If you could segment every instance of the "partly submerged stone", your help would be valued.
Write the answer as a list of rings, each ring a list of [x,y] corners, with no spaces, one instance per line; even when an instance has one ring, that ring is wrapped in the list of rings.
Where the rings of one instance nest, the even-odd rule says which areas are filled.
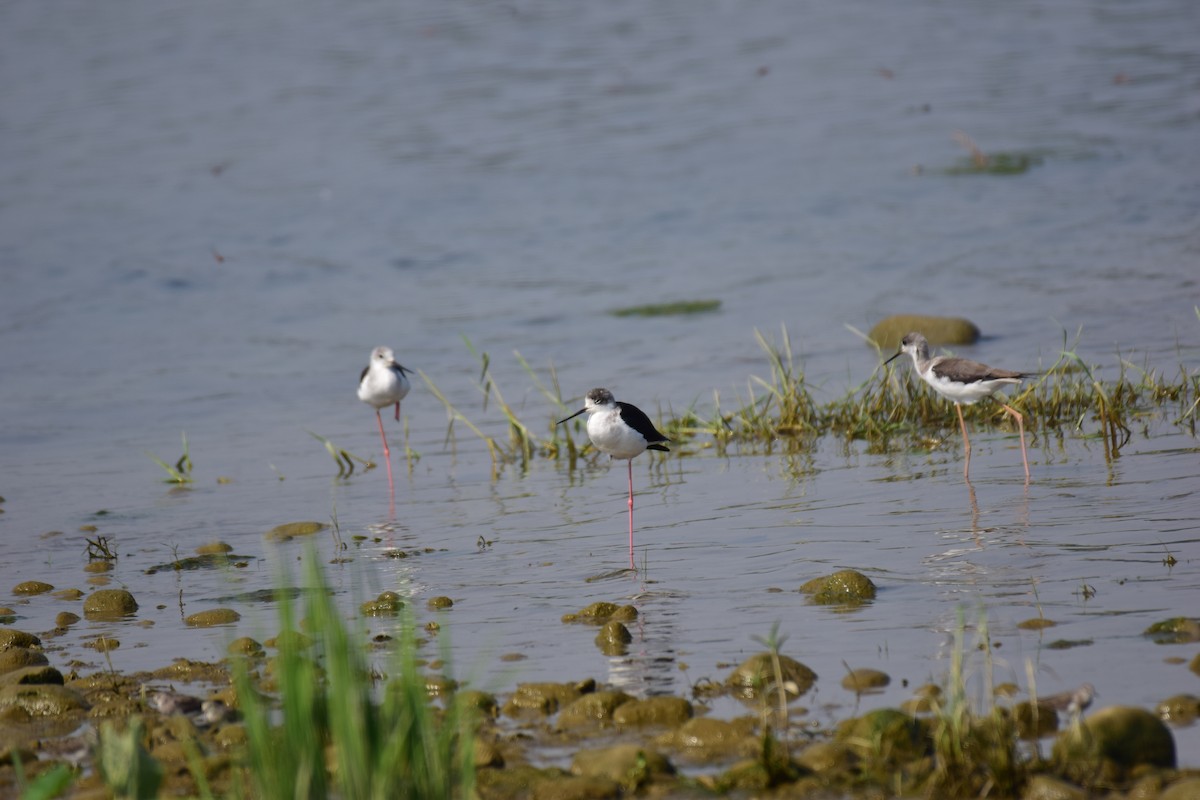
[[[948,345],[967,345],[975,343],[980,338],[980,330],[975,324],[964,318],[901,314],[887,317],[877,323],[868,334],[869,340],[882,350],[887,351],[898,350],[902,338],[910,332],[918,332],[924,335],[931,346]]]
[[[626,622],[636,620],[638,615],[636,607],[629,605],[622,606],[608,601],[601,601],[590,604],[577,612],[564,615],[562,619],[563,623],[580,622],[598,624],[603,624],[611,620]]]
[[[1184,617],[1174,617],[1150,625],[1143,634],[1150,637],[1158,644],[1173,644],[1192,643],[1200,641],[1200,620]]]
[[[436,596],[429,599],[426,603],[427,608],[431,610],[445,610],[453,607],[454,603],[451,597],[443,596]]]
[[[62,715],[69,712],[86,710],[89,706],[84,697],[74,690],[58,684],[50,683],[14,684],[0,687],[0,710],[18,708],[33,717]]]
[[[841,684],[846,690],[860,694],[878,691],[890,684],[890,676],[886,673],[879,670],[868,668],[860,668],[849,671],[843,678]]]
[[[1200,718],[1200,697],[1189,694],[1178,694],[1164,700],[1157,704],[1155,709],[1162,720],[1176,726],[1185,726],[1190,725]]]
[[[629,787],[635,787],[654,777],[672,775],[676,772],[674,767],[666,757],[657,751],[638,744],[626,743],[604,748],[578,751],[572,758],[571,771],[574,775],[606,778]]]
[[[23,667],[0,674],[0,686],[6,685],[29,684],[54,684],[61,685],[65,682],[62,674],[56,669],[46,664]]]
[[[657,696],[625,703],[616,708],[612,715],[613,722],[620,726],[641,727],[652,726],[675,727],[694,717],[694,710],[692,704],[684,698],[672,696]]]
[[[528,713],[535,713],[549,715],[556,713],[559,709],[574,701],[584,693],[578,684],[542,682],[519,684],[505,705],[503,711],[506,716],[517,716]]]
[[[1052,758],[1066,778],[1080,782],[1118,781],[1127,776],[1132,769],[1141,765],[1174,768],[1176,760],[1175,742],[1169,728],[1153,713],[1137,707],[1114,706],[1102,709],[1081,721],[1080,726],[1072,726],[1058,736],[1052,749]]]
[[[583,695],[566,705],[559,714],[556,723],[558,728],[565,729],[610,724],[615,710],[620,706],[631,701],[632,697],[624,692],[612,690],[602,690]]]
[[[1086,800],[1089,796],[1087,791],[1066,781],[1047,775],[1034,775],[1029,781],[1021,800]]]
[[[693,762],[705,763],[734,760],[738,758],[754,756],[759,747],[759,739],[754,734],[754,721],[746,719],[728,721],[705,717],[690,719],[674,730],[660,736],[655,741],[662,746],[673,749],[679,753],[680,757]]]
[[[233,609],[223,608],[217,608],[194,613],[185,618],[185,624],[190,627],[211,627],[236,622],[241,619],[240,614]]]
[[[84,616],[89,619],[117,619],[134,614],[138,609],[138,605],[132,593],[123,589],[101,589],[94,592],[84,600]]]
[[[324,523],[312,521],[301,521],[278,525],[266,533],[266,538],[273,542],[286,542],[298,537],[316,534],[326,529],[328,525]]]
[[[0,651],[12,647],[22,647],[27,648],[40,647],[42,641],[36,636],[16,629],[8,628],[0,628]]]
[[[42,594],[53,590],[54,586],[46,582],[34,580],[29,580],[17,584],[12,590],[13,594],[18,595],[33,595]]]
[[[836,572],[830,575],[810,580],[800,587],[800,592],[809,595],[812,602],[819,604],[856,605],[875,599],[877,590],[875,584],[863,574],[855,570],[846,569]]]
[[[42,652],[21,646],[15,646],[0,650],[0,675],[16,670],[32,667],[43,666],[49,664],[48,659]]]
[[[627,627],[621,621],[611,619],[603,625],[595,638],[595,643],[598,649],[606,655],[614,656],[623,655],[627,652],[629,644],[633,638]]]
[[[376,599],[365,602],[359,607],[362,615],[375,617],[384,616],[395,616],[404,606],[404,602],[401,596],[396,592],[388,590],[380,593]]]
[[[753,699],[766,695],[771,695],[776,691],[777,679],[782,677],[784,693],[789,697],[798,697],[809,690],[817,678],[816,673],[803,664],[787,656],[766,652],[753,655],[732,671],[726,679],[725,684],[735,696],[745,700]]]

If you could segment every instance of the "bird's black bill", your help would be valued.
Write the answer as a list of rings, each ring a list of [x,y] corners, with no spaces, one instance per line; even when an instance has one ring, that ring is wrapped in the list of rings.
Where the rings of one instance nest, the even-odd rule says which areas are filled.
[[[570,420],[586,412],[586,408],[584,408],[567,417],[559,421],[555,424],[561,424]]]
[[[902,350],[896,353],[884,362],[885,366],[890,363],[898,357],[902,355],[904,351]]]

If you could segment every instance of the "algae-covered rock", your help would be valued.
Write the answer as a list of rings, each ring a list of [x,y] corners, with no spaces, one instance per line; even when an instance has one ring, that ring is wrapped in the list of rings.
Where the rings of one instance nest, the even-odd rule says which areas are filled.
[[[980,331],[974,323],[962,318],[919,315],[892,315],[878,322],[868,334],[869,340],[882,350],[888,351],[898,349],[902,338],[910,332],[921,332],[932,346],[947,345],[967,345],[975,343],[980,338]]]
[[[0,650],[7,649],[13,647],[33,648],[41,646],[41,641],[37,636],[25,632],[10,628],[0,628]]]
[[[770,694],[776,691],[777,671],[776,656],[765,651],[750,657],[730,673],[725,682],[733,695],[745,700],[755,699],[765,694]],[[782,677],[784,693],[790,698],[802,695],[809,690],[817,678],[816,673],[803,664],[787,656],[778,655],[778,675]]]
[[[0,675],[9,672],[30,667],[44,666],[50,662],[42,652],[25,647],[18,646],[0,650]]]
[[[41,594],[53,591],[54,586],[46,582],[34,580],[29,580],[17,584],[12,590],[13,594],[18,595],[34,595]]]
[[[126,617],[135,613],[139,606],[131,593],[123,589],[101,589],[94,592],[84,600],[84,616],[89,619],[97,620],[116,619]]]
[[[916,759],[927,755],[930,749],[930,740],[926,726],[919,720],[896,709],[882,708],[843,722],[837,726],[835,739],[848,747],[864,760],[882,760],[888,763],[899,763]]]
[[[1088,793],[1084,789],[1062,780],[1048,775],[1035,775],[1030,780],[1023,795],[1021,800],[1086,800]]]
[[[256,640],[250,637],[240,637],[231,641],[227,648],[227,652],[231,655],[237,655],[249,657],[259,657],[264,655],[265,651],[263,645]]]
[[[1165,788],[1159,796],[1157,800],[1195,800],[1200,797],[1200,777],[1191,776],[1176,781]]]
[[[577,612],[564,615],[561,620],[565,623],[578,622],[598,624],[603,624],[611,620],[626,622],[636,620],[638,615],[636,607],[629,605],[620,606],[615,603],[604,601],[600,601],[591,604]]]
[[[876,595],[876,587],[870,579],[855,570],[841,570],[830,575],[810,580],[800,587],[800,592],[809,595],[812,602],[825,605],[857,605],[875,599]]]
[[[675,769],[668,759],[659,752],[637,744],[627,743],[599,749],[578,751],[572,758],[571,772],[579,776],[607,778],[629,787],[636,787],[655,777],[675,774]]]
[[[867,668],[853,669],[845,675],[841,682],[842,687],[849,691],[861,694],[880,690],[890,684],[890,676],[879,670]]]
[[[55,626],[61,628],[66,628],[80,621],[81,617],[78,615],[71,612],[64,611],[58,613],[55,618]]]
[[[313,535],[326,529],[328,525],[324,523],[312,521],[303,521],[282,524],[273,528],[265,534],[266,540],[278,543],[286,542],[299,537]]]
[[[365,616],[395,616],[404,606],[404,601],[398,593],[389,590],[380,593],[375,600],[365,602],[360,606],[361,613]]]
[[[629,644],[633,638],[630,632],[622,622],[613,619],[603,624],[595,639],[595,644],[602,653],[612,656],[623,655],[627,652]]]
[[[671,696],[658,696],[625,703],[616,708],[612,714],[613,722],[620,726],[639,727],[653,726],[672,727],[680,725],[695,716],[692,704],[684,698]]]
[[[451,608],[455,604],[451,598],[444,596],[437,596],[429,599],[426,604],[427,608],[434,610],[442,610]]]
[[[499,703],[493,694],[479,690],[466,690],[456,693],[456,699],[461,708],[473,710],[488,718],[496,718],[499,714]]]
[[[805,747],[796,757],[797,763],[809,770],[831,778],[836,775],[852,771],[858,763],[858,759],[853,750],[843,743],[828,741],[819,741]]]
[[[1135,766],[1146,765],[1171,768],[1175,766],[1175,744],[1171,732],[1157,716],[1141,708],[1116,706],[1102,709],[1059,735],[1053,745],[1052,758],[1064,776],[1082,783],[1096,780],[1098,776],[1103,780],[1122,780]]]
[[[211,627],[219,625],[230,624],[241,619],[240,614],[234,610],[226,608],[220,608],[201,611],[185,617],[185,624],[190,627]]]
[[[216,541],[207,544],[203,544],[197,547],[195,551],[197,555],[225,554],[233,552],[233,547],[225,542]]]
[[[680,757],[693,762],[731,761],[738,758],[754,756],[759,748],[759,740],[754,734],[754,723],[750,720],[727,721],[706,717],[690,719],[674,730],[657,737],[656,742],[679,753]]]
[[[1200,697],[1189,694],[1177,694],[1158,703],[1155,710],[1162,720],[1176,726],[1184,726],[1192,724],[1200,715]]]
[[[62,685],[49,683],[39,684],[17,684],[0,686],[0,710],[19,708],[31,716],[56,716],[75,711],[86,711],[90,704],[79,693]]]
[[[562,729],[567,729],[605,724],[611,722],[614,711],[621,705],[632,700],[631,696],[619,691],[603,690],[583,695],[566,705],[558,715],[557,726]]]
[[[506,716],[518,716],[529,712],[547,715],[553,714],[579,697],[583,694],[577,684],[540,682],[519,684],[513,694],[505,704],[503,711]]]
[[[1191,643],[1200,641],[1200,620],[1184,617],[1174,617],[1150,625],[1143,634],[1150,637],[1158,644],[1172,644]]]
[[[0,674],[0,685],[35,684],[54,684],[61,685],[65,682],[62,674],[54,667],[44,664],[42,665],[32,665],[9,671]]]

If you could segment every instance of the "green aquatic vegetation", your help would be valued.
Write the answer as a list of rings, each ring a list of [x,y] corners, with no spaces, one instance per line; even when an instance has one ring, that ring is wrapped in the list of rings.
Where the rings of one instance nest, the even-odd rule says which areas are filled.
[[[956,435],[959,427],[954,405],[930,390],[910,368],[887,369],[882,363],[860,384],[826,402],[818,402],[792,347],[786,326],[775,340],[755,330],[756,339],[766,355],[769,374],[748,378],[746,393],[730,404],[714,391],[711,411],[701,411],[696,403],[655,423],[674,444],[676,458],[710,447],[723,456],[730,446],[796,452],[825,434],[865,443],[869,452],[889,452],[897,439],[911,447],[940,446],[945,439]],[[1119,359],[1116,379],[1101,380],[1097,367],[1083,361],[1065,335],[1063,348],[1054,365],[1033,373],[1006,401],[1024,415],[1027,432],[1034,437],[1071,435],[1102,440],[1107,459],[1117,458],[1139,422],[1144,428],[1172,404],[1180,410],[1175,423],[1194,434],[1200,399],[1200,375],[1180,367],[1178,378]],[[553,365],[544,381],[518,351],[515,356],[538,392],[555,408],[555,416],[546,421],[546,436],[535,433],[541,424],[531,424],[502,394],[494,376],[490,357],[465,340],[471,353],[481,362],[477,388],[483,396],[483,414],[492,403],[503,414],[508,439],[496,439],[454,407],[428,377],[422,375],[433,394],[446,406],[449,419],[445,441],[452,441],[455,423],[461,422],[487,444],[494,470],[511,463],[526,465],[533,457],[566,458],[568,469],[575,469],[578,459],[592,452],[587,442],[576,441],[581,425],[556,426],[554,422],[574,410],[566,405]],[[969,425],[1016,429],[996,400],[987,400],[961,409]]]
[[[721,300],[713,299],[704,299],[632,306],[614,309],[609,312],[613,316],[622,317],[638,316],[642,317],[673,316],[706,313],[718,310],[721,304]]]
[[[306,633],[317,643],[311,650],[283,637],[274,670],[279,696],[277,713],[255,684],[250,661],[235,662],[235,681],[247,731],[246,769],[250,786],[241,794],[262,798],[326,797],[363,798],[459,798],[472,796],[473,766],[473,717],[454,695],[445,700],[442,711],[431,704],[425,677],[421,673],[415,620],[408,609],[400,609],[401,631],[391,679],[379,692],[375,683],[381,674],[367,662],[364,631],[348,628],[332,598],[315,550],[310,547],[305,556],[305,582],[316,590],[306,593],[302,611]],[[296,630],[297,616],[291,602],[278,604],[281,630]]]
[[[180,485],[193,483],[192,472],[192,465],[186,433],[182,433],[182,441],[183,453],[176,463],[172,466],[151,453],[146,454],[169,475],[165,482],[180,484]]]
[[[362,464],[365,470],[374,469],[375,463],[356,455],[343,448],[336,446],[331,440],[312,431],[308,431],[309,435],[321,442],[338,467],[337,478],[348,477],[354,473],[354,462],[357,461]]]
[[[974,641],[968,646],[965,636],[966,624],[961,608],[951,651],[951,665],[943,691],[932,701],[933,719],[931,730],[934,764],[925,789],[933,796],[948,797],[1017,796],[1028,776],[1030,764],[1019,748],[1019,732],[1015,716],[999,706],[996,700],[991,643],[986,614],[981,613]],[[982,653],[982,683],[984,694],[979,711],[968,699],[967,653]]]
[[[969,156],[960,163],[945,169],[945,174],[952,175],[975,174],[1010,175],[1022,174],[1042,162],[1042,156],[1036,153],[1014,152],[1000,152],[986,153],[978,147],[971,137],[962,131],[954,131],[952,138],[960,145],[969,151]]]

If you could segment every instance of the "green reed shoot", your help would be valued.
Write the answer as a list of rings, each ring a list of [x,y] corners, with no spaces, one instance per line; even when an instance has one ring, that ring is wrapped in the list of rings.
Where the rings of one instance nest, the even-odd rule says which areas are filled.
[[[173,466],[160,459],[152,453],[146,454],[168,474],[167,483],[188,484],[193,482],[192,473],[192,465],[186,433],[183,432],[182,439],[183,454]]]
[[[472,797],[472,719],[452,698],[441,713],[430,702],[417,651],[416,624],[409,610],[402,615],[402,631],[394,662],[394,677],[379,697],[374,678],[379,674],[367,663],[365,631],[349,629],[333,601],[314,547],[304,555],[306,591],[302,610],[306,631],[316,644],[307,649],[293,637],[281,636],[274,672],[278,688],[279,712],[272,713],[267,699],[257,691],[248,662],[235,663],[235,680],[247,732],[248,796],[264,799],[333,796],[355,800],[383,800],[387,798],[432,798],[436,800]],[[295,631],[297,618],[290,599],[279,603],[279,620],[282,631]]]
[[[309,435],[321,442],[334,461],[338,468],[337,478],[350,477],[354,471],[354,462],[359,461],[367,471],[375,466],[374,462],[356,455],[343,448],[338,447],[328,438],[308,430]]]

